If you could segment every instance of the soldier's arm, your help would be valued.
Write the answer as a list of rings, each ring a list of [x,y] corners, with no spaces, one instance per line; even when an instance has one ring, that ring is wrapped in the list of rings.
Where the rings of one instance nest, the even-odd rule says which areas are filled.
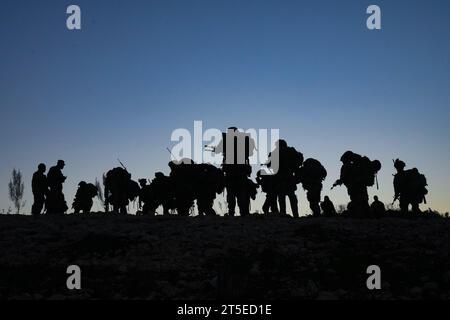
[[[222,139],[217,146],[213,148],[213,152],[216,154],[221,154],[223,151],[223,139]]]

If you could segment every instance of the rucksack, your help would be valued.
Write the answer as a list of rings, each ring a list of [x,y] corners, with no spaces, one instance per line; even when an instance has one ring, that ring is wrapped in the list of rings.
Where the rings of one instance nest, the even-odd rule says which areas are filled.
[[[303,169],[303,171],[307,177],[308,178],[312,180],[321,181],[325,180],[327,176],[327,171],[319,161],[315,159],[310,158],[306,160],[305,160],[303,164],[304,171]]]
[[[86,185],[86,191],[90,198],[92,198],[96,196],[97,196],[98,192],[98,190],[96,186],[94,184],[90,183]]]
[[[298,151],[293,147],[289,147],[284,151],[285,153],[282,157],[280,154],[280,158],[283,157],[280,161],[281,165],[286,167],[285,168],[288,170],[293,172],[298,168],[303,165],[304,158],[302,153]],[[285,164],[282,163],[282,161],[285,161]]]
[[[427,182],[425,175],[421,174],[416,168],[412,169],[411,169],[404,171],[404,186],[410,190],[414,192],[417,192],[424,195],[428,194],[428,191],[426,187],[428,185]]]
[[[130,179],[128,182],[127,187],[127,198],[131,201],[132,201],[139,196],[140,190],[141,190],[139,184],[135,181]]]
[[[358,176],[361,177],[362,181],[364,185],[370,187],[374,185],[375,183],[375,178],[378,172],[381,168],[381,163],[377,160],[371,161],[368,157],[364,156],[365,157],[360,157],[355,165],[357,166],[358,172]]]

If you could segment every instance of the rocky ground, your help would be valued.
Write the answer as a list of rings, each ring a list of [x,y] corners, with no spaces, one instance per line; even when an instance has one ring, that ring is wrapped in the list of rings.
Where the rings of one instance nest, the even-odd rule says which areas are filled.
[[[146,217],[95,214],[52,217],[0,216],[0,299],[135,299],[214,299],[218,298],[277,299],[450,299],[450,219],[437,218],[429,219],[386,218],[378,220],[358,220],[346,218],[293,218],[253,216],[248,218],[200,217],[191,218],[169,217]],[[82,271],[82,291],[71,292],[66,287],[66,268],[70,265],[79,265]],[[369,291],[366,286],[368,265],[377,265],[381,268],[382,290]]]

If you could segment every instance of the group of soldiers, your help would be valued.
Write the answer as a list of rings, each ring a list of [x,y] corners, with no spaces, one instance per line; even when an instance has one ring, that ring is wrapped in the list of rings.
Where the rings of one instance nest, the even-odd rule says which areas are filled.
[[[63,214],[68,210],[63,191],[63,185],[67,177],[64,176],[62,172],[65,166],[65,162],[62,160],[58,160],[57,164],[50,168],[47,175],[45,175],[46,169],[46,165],[42,163],[38,165],[38,170],[33,174],[32,181],[32,190],[34,198],[34,202],[32,206],[32,215],[39,215],[44,211],[48,214]],[[72,207],[75,213],[84,212],[90,212],[93,204],[93,199],[98,193],[98,189],[95,185],[81,181],[78,186],[78,189]]]
[[[32,189],[34,197],[34,202],[32,206],[32,214],[35,215],[39,214],[43,211],[44,207],[47,214],[57,214],[66,212],[68,208],[63,192],[63,184],[67,178],[63,175],[62,171],[65,166],[64,160],[59,160],[56,165],[50,168],[47,175],[45,175],[46,169],[46,165],[42,163],[38,165],[38,170],[33,174],[32,183]]]
[[[268,161],[256,175],[256,183],[251,179],[252,169],[249,160],[255,149],[255,143],[249,135],[233,127],[223,134],[222,141],[215,147],[209,147],[212,152],[223,155],[222,168],[206,163],[197,164],[190,159],[169,162],[170,173],[168,176],[161,172],[157,172],[153,180],[141,179],[137,182],[131,179],[131,175],[123,165],[108,171],[104,178],[104,194],[105,210],[126,214],[129,202],[138,199],[140,215],[155,215],[158,208],[162,207],[164,215],[176,212],[179,216],[190,216],[196,202],[198,215],[216,215],[213,205],[217,195],[226,192],[227,215],[234,216],[238,206],[241,217],[251,213],[251,200],[255,200],[259,187],[265,195],[265,199],[262,209],[265,214],[286,214],[286,199],[288,197],[293,217],[299,217],[298,200],[296,195],[297,185],[301,184],[306,193],[310,208],[313,216],[333,216],[337,214],[333,202],[326,195],[321,203],[323,184],[328,172],[318,160],[311,158],[304,160],[303,154],[283,140],[277,141],[275,148],[268,156]],[[352,216],[382,216],[385,211],[385,205],[375,196],[373,203],[369,206],[368,188],[377,184],[377,174],[381,168],[381,163],[347,150],[341,157],[342,164],[340,178],[334,183],[333,187],[344,185],[347,189],[350,201],[347,207],[348,214]],[[45,174],[46,168],[44,164],[39,165],[32,182],[34,202],[31,212],[35,215],[42,213],[43,209],[49,214],[63,214],[68,210],[62,189],[66,178],[62,173],[65,163],[61,160]],[[394,177],[395,201],[399,199],[401,211],[407,213],[411,204],[413,212],[420,212],[419,206],[422,201],[426,203],[427,185],[425,176],[416,169],[405,170],[405,163],[398,159],[393,163],[397,171]],[[100,193],[95,185],[81,181],[72,206],[75,213],[91,211],[94,197]]]

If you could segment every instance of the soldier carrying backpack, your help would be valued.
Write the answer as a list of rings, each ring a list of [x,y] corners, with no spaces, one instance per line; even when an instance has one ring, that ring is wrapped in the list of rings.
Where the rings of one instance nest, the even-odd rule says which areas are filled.
[[[171,170],[170,174],[170,178],[173,183],[172,185],[173,187],[174,201],[178,216],[189,216],[194,205],[196,185],[197,181],[196,170],[196,163],[191,159],[185,158],[178,161],[173,161],[169,162],[169,166]]]
[[[93,205],[93,197],[97,196],[98,190],[96,186],[91,183],[86,183],[85,181],[81,181],[78,185],[78,187],[73,203],[72,208],[74,209],[74,213],[79,213],[81,210],[84,213],[89,213]]]
[[[272,169],[275,174],[275,187],[278,198],[280,213],[286,214],[286,197],[289,198],[292,213],[294,217],[299,217],[298,200],[295,192],[297,189],[297,181],[295,175],[295,173],[303,163],[304,158],[302,153],[298,151],[294,148],[289,146],[285,140],[280,140],[276,142],[276,147],[269,155],[268,168]]]
[[[307,200],[309,201],[313,216],[320,216],[320,204],[322,187],[323,187],[322,183],[325,179],[327,175],[327,171],[319,161],[315,159],[310,158],[304,161],[303,166],[297,169],[295,175],[297,179],[297,183],[302,183],[303,188],[307,191]]]
[[[419,172],[417,168],[405,170],[406,163],[398,159],[394,161],[394,166],[398,172],[394,176],[394,192],[395,190],[394,202],[399,199],[400,205],[401,213],[407,213],[409,209],[409,205],[411,205],[413,213],[420,213],[420,203],[426,203],[426,198],[424,197],[428,194],[426,177]]]
[[[263,205],[262,209],[264,214],[268,214],[270,213],[274,214],[278,214],[277,193],[275,187],[275,175],[271,174],[272,173],[266,171],[262,169],[257,172],[256,180],[257,184],[262,188],[262,192],[266,193],[266,198]]]
[[[140,189],[139,184],[131,179],[131,175],[126,169],[121,167],[117,167],[107,172],[104,184],[105,188],[104,192],[105,194],[105,208],[108,213],[109,209],[109,205],[113,205],[113,210],[117,213],[123,214],[127,214],[127,205],[130,203],[128,202],[133,200],[139,196]]]
[[[67,211],[68,207],[64,196],[63,189],[63,185],[66,179],[62,172],[65,166],[65,162],[62,160],[58,160],[57,164],[49,169],[47,176],[47,181],[49,189],[46,199],[45,205],[47,214],[54,214],[63,215]]]
[[[221,169],[217,168],[211,164],[199,164],[195,165],[196,175],[195,192],[195,196],[197,200],[198,215],[217,215],[213,207],[216,194],[219,194],[223,192],[225,186],[224,181],[224,175]]]
[[[354,216],[366,216],[370,213],[369,206],[369,200],[367,188],[374,185],[376,181],[376,176],[381,167],[381,163],[377,160],[372,161],[368,158],[352,152],[348,151],[342,155],[341,160],[342,164],[340,178],[334,183],[333,188],[343,184],[347,187],[348,195],[350,196],[351,204],[348,208],[349,213]]]

